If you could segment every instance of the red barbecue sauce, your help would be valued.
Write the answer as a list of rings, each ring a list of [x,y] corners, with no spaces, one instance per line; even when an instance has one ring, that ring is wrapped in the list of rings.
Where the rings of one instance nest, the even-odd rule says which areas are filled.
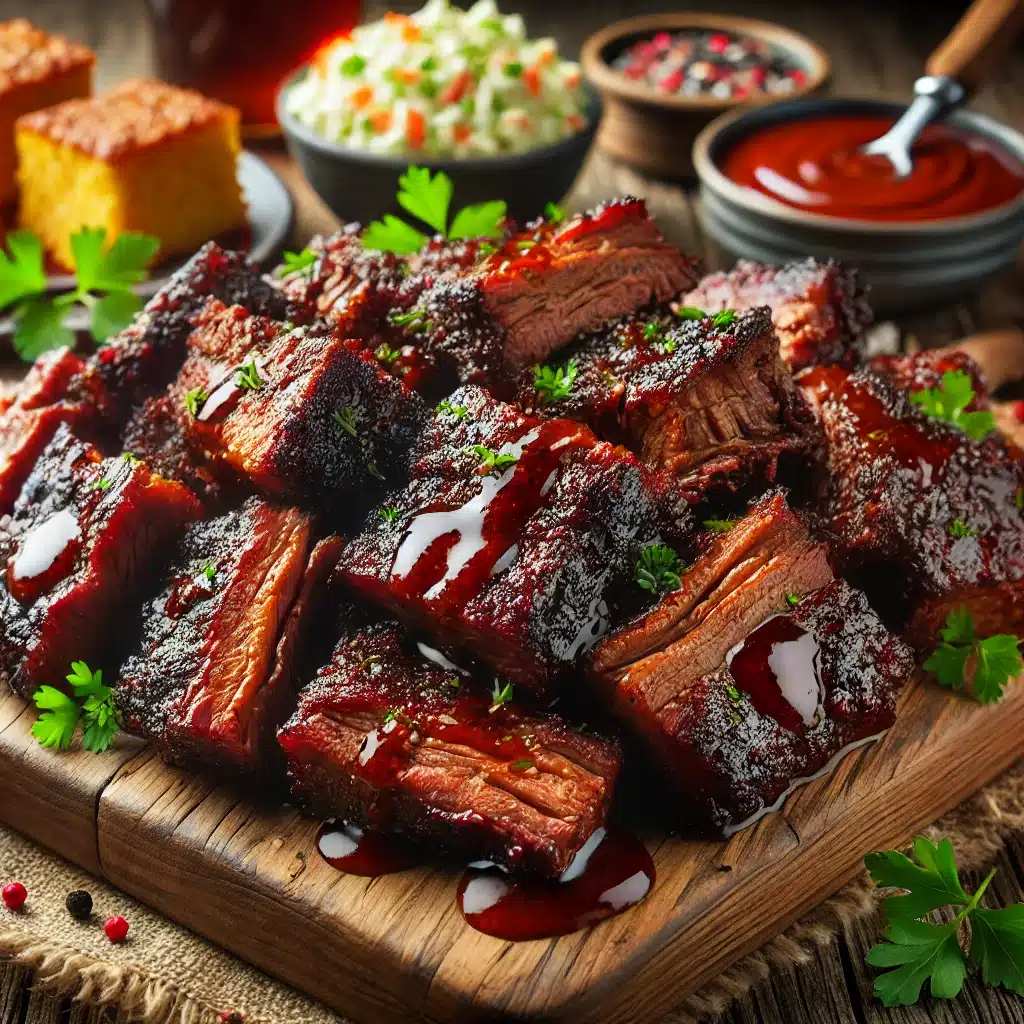
[[[348,874],[366,877],[371,877],[403,871],[417,866],[422,862],[412,848],[393,836],[384,833],[365,831],[340,821],[327,821],[320,828],[317,838],[317,848],[324,860],[333,867]]]
[[[1024,164],[991,139],[945,125],[930,125],[912,149],[913,171],[906,179],[897,178],[887,157],[865,156],[858,151],[862,145],[885,134],[894,121],[879,116],[835,116],[810,118],[771,125],[739,141],[725,155],[720,168],[729,179],[783,203],[808,212],[851,220],[902,222],[930,221],[978,213],[1011,201],[1024,192]]]
[[[580,852],[586,859],[580,873],[569,880],[513,879],[495,868],[469,868],[460,880],[457,893],[458,906],[468,924],[478,931],[509,941],[520,941],[548,938],[569,934],[621,913],[647,896],[655,882],[655,868],[649,853],[640,841],[626,833],[608,831],[586,858],[587,848]],[[572,873],[572,865],[563,878]]]

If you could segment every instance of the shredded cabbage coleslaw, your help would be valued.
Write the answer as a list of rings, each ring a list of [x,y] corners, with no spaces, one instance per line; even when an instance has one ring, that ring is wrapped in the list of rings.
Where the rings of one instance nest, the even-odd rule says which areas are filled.
[[[381,20],[360,26],[322,50],[304,78],[290,89],[285,101],[288,112],[325,139],[372,153],[462,158],[508,154],[553,144],[582,130],[587,124],[579,64],[561,59],[553,38],[527,39],[522,16],[500,14],[494,0],[480,0],[464,12],[446,0],[430,0],[422,9],[411,15],[388,14]]]

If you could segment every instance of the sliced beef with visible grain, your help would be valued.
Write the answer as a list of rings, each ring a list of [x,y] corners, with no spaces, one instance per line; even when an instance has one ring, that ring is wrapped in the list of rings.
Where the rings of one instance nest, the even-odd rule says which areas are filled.
[[[239,510],[189,526],[175,553],[166,584],[142,607],[142,641],[121,667],[115,695],[127,729],[153,741],[166,759],[177,764],[228,771],[250,777],[269,776],[280,764],[273,735],[294,707],[299,649],[312,629],[341,543],[335,538],[314,548],[312,523],[306,513],[251,498]]]
[[[0,667],[11,688],[27,697],[42,684],[61,686],[73,660],[92,662],[120,639],[123,619],[163,556],[164,549],[200,510],[199,502],[187,488],[154,475],[146,465],[128,457],[103,458],[96,449],[74,437],[67,425],[61,425],[39,458],[16,503],[12,515],[0,522],[0,558],[6,566],[0,585]]]
[[[740,260],[732,271],[709,274],[679,301],[681,305],[713,313],[727,309],[740,311],[762,306],[770,307],[783,359],[794,372],[809,366],[838,364],[851,369],[863,360],[865,332],[873,320],[863,289],[858,285],[855,272],[831,262],[819,263],[809,258],[780,267],[767,266],[748,260]]]
[[[474,859],[485,858],[513,870],[558,876],[606,818],[619,767],[620,751],[616,742],[574,730],[554,716],[521,710],[517,701],[495,705],[487,690],[457,670],[440,666],[437,652],[414,643],[396,622],[344,629],[331,659],[301,693],[297,712],[278,734],[287,759],[294,800],[315,815],[340,817],[351,825],[399,834],[436,852],[443,851]]]

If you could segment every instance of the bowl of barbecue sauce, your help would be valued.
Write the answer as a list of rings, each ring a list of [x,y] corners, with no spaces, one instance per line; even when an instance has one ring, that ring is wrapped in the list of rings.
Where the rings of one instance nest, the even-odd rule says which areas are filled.
[[[728,252],[771,264],[808,256],[837,259],[856,267],[871,288],[874,305],[884,309],[912,308],[973,290],[1013,265],[1024,233],[1024,136],[993,119],[963,109],[925,130],[913,149],[913,172],[899,179],[885,157],[862,155],[861,146],[887,132],[902,111],[900,105],[878,101],[833,99],[801,101],[719,118],[696,139],[693,158],[701,181],[702,216],[707,230]]]

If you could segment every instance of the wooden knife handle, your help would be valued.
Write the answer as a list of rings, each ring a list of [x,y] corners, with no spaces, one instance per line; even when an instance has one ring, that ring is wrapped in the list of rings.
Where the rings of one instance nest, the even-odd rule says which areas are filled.
[[[1024,27],[1024,0],[975,0],[950,33],[931,54],[926,64],[927,74],[954,78],[963,86],[968,96],[982,86],[1013,44],[1017,35]]]

